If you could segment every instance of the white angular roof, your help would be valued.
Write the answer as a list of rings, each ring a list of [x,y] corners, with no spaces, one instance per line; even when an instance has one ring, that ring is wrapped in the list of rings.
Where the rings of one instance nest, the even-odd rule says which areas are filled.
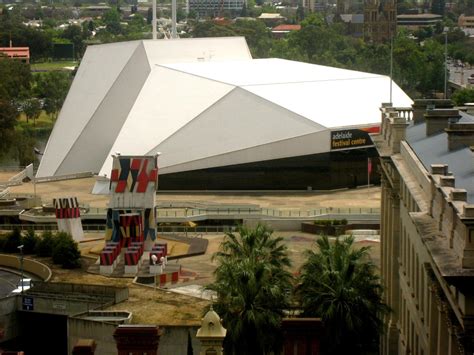
[[[187,39],[125,42],[88,47],[47,145],[37,176],[41,177],[91,171],[100,175],[110,174],[112,154],[118,151],[126,155],[162,153],[160,160],[160,174],[256,161],[282,158],[294,155],[313,154],[329,150],[329,128],[366,126],[380,123],[380,103],[389,101],[390,78],[384,76],[278,59],[252,59],[244,38],[227,37],[221,38]],[[393,106],[411,106],[411,99],[394,83],[393,88]]]

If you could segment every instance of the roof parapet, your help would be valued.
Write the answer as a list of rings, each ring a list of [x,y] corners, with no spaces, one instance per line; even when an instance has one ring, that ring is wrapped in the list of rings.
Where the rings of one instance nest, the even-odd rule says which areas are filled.
[[[464,189],[452,189],[450,193],[450,198],[452,201],[467,202],[467,191]]]
[[[463,211],[464,217],[469,218],[474,218],[474,205],[470,204],[466,204],[465,206],[464,204],[464,209]]]
[[[453,104],[451,100],[447,99],[415,99],[412,105],[413,111],[413,120],[415,124],[424,122],[424,117],[425,111],[429,108],[441,108],[446,109],[453,108]]]
[[[430,136],[441,132],[448,127],[449,123],[457,122],[461,117],[458,109],[438,109],[428,109],[424,116],[426,123],[426,135]]]
[[[444,176],[448,175],[448,165],[444,164],[431,164],[431,174],[436,175],[444,175]]]
[[[448,135],[448,148],[450,151],[466,147],[474,146],[474,123],[449,123],[447,128],[445,130]]]

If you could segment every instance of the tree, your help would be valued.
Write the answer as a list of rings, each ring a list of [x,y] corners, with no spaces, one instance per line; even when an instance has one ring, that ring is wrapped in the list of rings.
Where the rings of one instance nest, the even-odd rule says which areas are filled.
[[[38,96],[44,99],[44,110],[50,115],[53,120],[56,119],[60,109],[65,99],[71,83],[71,76],[69,72],[55,71],[50,71],[52,72],[43,73],[36,76],[36,90]]]
[[[23,250],[24,254],[33,254],[35,251],[36,243],[38,239],[37,238],[35,234],[35,232],[33,228],[29,228],[25,236],[23,237],[22,242],[24,246]]]
[[[18,246],[20,246],[22,241],[22,237],[19,228],[15,227],[7,236],[4,246],[4,251],[8,253],[13,253],[18,252]]]
[[[354,237],[350,236],[343,239],[337,238],[332,244],[326,235],[317,240],[318,251],[307,251],[308,259],[302,267],[299,283],[296,293],[304,312],[303,316],[316,317],[322,317],[326,334],[322,340],[322,350],[328,354],[360,354],[376,350],[378,345],[378,338],[382,329],[382,316],[388,312],[387,306],[383,304],[381,296],[382,290],[378,276],[375,271],[376,267],[368,258],[369,247],[363,247],[357,250],[353,248]]]
[[[14,128],[16,123],[16,118],[18,113],[9,100],[2,99],[0,94],[0,157],[4,154],[9,151],[14,140],[15,134]]]
[[[66,39],[70,41],[74,46],[74,53],[75,59],[81,58],[85,50],[86,44],[85,46],[84,40],[88,38],[88,33],[83,31],[83,27],[76,25],[69,25],[64,31],[61,36],[61,37]]]
[[[470,103],[474,102],[474,89],[467,88],[465,89],[461,89],[454,92],[451,98],[455,104],[456,105],[463,105],[466,103]]]
[[[52,255],[52,251],[54,242],[53,237],[51,231],[45,231],[37,242],[35,248],[35,252],[38,256],[43,257],[49,257]]]
[[[17,60],[11,60],[0,55],[0,99],[8,99],[14,101],[29,95],[32,78],[29,65]]]
[[[104,19],[103,19],[106,26],[106,30],[110,33],[114,35],[117,35],[122,33],[122,28],[120,23],[121,17],[120,13],[117,9],[113,8],[109,10],[104,14]]]
[[[80,259],[81,255],[76,242],[72,238],[72,236],[64,232],[60,232],[55,236],[52,251],[52,259],[55,264],[60,264],[63,268],[70,269],[77,268],[81,266]]]
[[[292,286],[292,277],[288,270],[290,263],[282,238],[272,237],[272,231],[259,224],[255,229],[238,228],[238,234],[227,233],[219,251],[213,257],[219,264],[215,272],[215,282],[207,286],[207,289],[215,291],[217,295],[217,299],[213,307],[223,320],[223,324],[228,331],[224,344],[226,354],[262,354],[278,350],[281,338],[279,328],[284,309],[288,308],[289,304],[290,290]]]
[[[25,114],[28,124],[29,120],[29,119],[33,119],[34,123],[35,126],[36,124],[36,120],[40,115],[42,110],[41,103],[37,98],[30,98],[32,99],[28,99],[23,102],[23,111]]]

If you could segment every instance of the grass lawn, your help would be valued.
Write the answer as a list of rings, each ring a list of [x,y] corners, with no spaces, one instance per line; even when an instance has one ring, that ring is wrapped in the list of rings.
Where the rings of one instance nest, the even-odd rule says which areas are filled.
[[[31,128],[35,128],[36,127],[37,129],[46,128],[52,129],[54,123],[48,114],[47,115],[45,111],[42,111],[40,117],[36,120],[36,124],[34,124],[34,122],[31,118],[27,124],[26,118],[26,114],[22,113],[20,115],[17,119],[20,127],[23,128],[27,126]]]
[[[79,63],[76,61],[51,61],[53,62],[32,63],[30,66],[32,71],[46,71],[63,70],[67,70],[66,67],[73,67],[77,65]]]

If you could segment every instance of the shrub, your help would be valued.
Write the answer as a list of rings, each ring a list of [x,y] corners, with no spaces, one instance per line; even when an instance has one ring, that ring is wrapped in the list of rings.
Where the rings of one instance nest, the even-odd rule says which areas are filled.
[[[42,237],[37,241],[35,249],[36,254],[41,257],[49,257],[52,255],[52,251],[54,242],[53,237],[51,231],[47,231],[43,232]]]
[[[326,220],[318,220],[314,221],[314,224],[319,225],[326,226],[330,226],[347,225],[347,223],[348,223],[346,219],[340,219],[342,220],[336,219],[328,219]]]
[[[24,246],[23,250],[24,254],[33,254],[35,251],[36,244],[37,242],[37,238],[35,234],[35,232],[33,228],[29,228],[25,236],[23,237],[22,242]]]
[[[21,233],[19,228],[15,228],[12,232],[8,233],[5,242],[4,247],[4,251],[8,253],[14,253],[19,251],[17,246],[20,246],[22,242],[22,238]]]
[[[72,238],[72,236],[63,232],[61,232],[56,235],[52,251],[52,256],[54,264],[60,264],[64,268],[70,269],[77,268],[81,266],[80,259],[81,255],[76,242]]]

